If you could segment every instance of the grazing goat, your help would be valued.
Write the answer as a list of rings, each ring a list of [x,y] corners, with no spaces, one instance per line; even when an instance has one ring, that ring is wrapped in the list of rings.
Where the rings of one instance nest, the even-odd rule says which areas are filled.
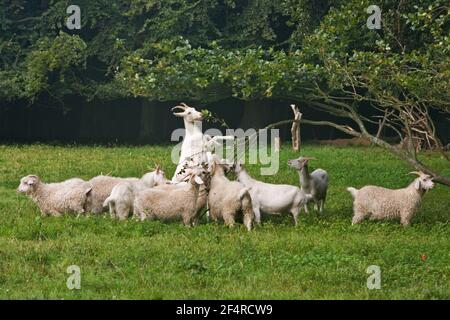
[[[423,195],[435,186],[432,177],[422,172],[410,172],[419,176],[406,188],[394,190],[376,186],[366,186],[358,190],[352,187],[347,188],[355,200],[353,204],[354,215],[352,221],[353,226],[367,218],[371,220],[394,219],[400,219],[401,224],[405,226],[409,225],[411,220],[420,206]]]
[[[35,175],[29,175],[22,178],[19,186],[17,190],[19,193],[23,193],[30,197],[37,205],[41,211],[42,215],[60,216],[64,213],[76,213],[79,215],[86,212],[86,207],[90,201],[90,196],[92,188],[90,184],[82,179],[76,178],[70,179],[63,182],[47,184],[41,181],[39,177]]]
[[[313,197],[309,194],[305,194],[300,188],[290,185],[273,184],[261,182],[254,179],[248,174],[242,164],[238,163],[235,166],[235,171],[237,176],[237,180],[244,185],[249,188],[249,192],[251,197],[256,220],[257,224],[261,222],[261,212],[269,214],[278,214],[286,212],[290,212],[293,216],[295,225],[297,225],[297,219],[302,207]]]
[[[232,227],[238,214],[242,212],[243,218],[243,222],[249,232],[251,231],[255,217],[252,207],[252,202],[248,188],[236,181],[230,181],[225,174],[225,169],[229,169],[229,166],[221,163],[215,155],[211,165],[211,177],[210,188],[208,196],[208,204],[210,212],[210,216],[214,221],[223,220],[226,226]]]
[[[199,188],[199,193],[198,198],[196,204],[196,211],[197,213],[195,217],[197,217],[192,221],[193,225],[198,223],[198,218],[200,218],[207,204],[207,197],[208,193],[206,185],[208,181],[204,181],[204,184],[201,184]],[[188,182],[181,182],[177,183],[169,183],[158,185],[153,188],[156,190],[172,190],[177,187],[180,188],[186,188],[187,185],[188,187]]]
[[[182,219],[185,225],[190,225],[198,220],[197,213],[197,209],[196,204],[199,197],[199,191],[200,185],[203,185],[206,171],[199,169],[197,170],[193,169],[183,176],[183,181],[189,180],[188,184],[181,187],[176,185],[165,185],[164,188],[155,188],[147,189],[137,193],[134,203],[134,215],[140,217],[141,221],[146,220],[161,220],[166,221]]]
[[[103,205],[105,201],[110,195],[113,188],[117,185],[122,182],[134,182],[139,181],[139,178],[121,178],[109,176],[101,175],[93,178],[89,181],[92,187],[92,199],[91,203],[88,207],[88,211],[98,214],[102,213],[107,211],[108,207],[104,207]]]
[[[316,160],[315,158],[307,157],[300,157],[297,159],[288,160],[288,165],[293,168],[297,170],[300,178],[300,182],[301,188],[306,194],[311,194],[315,203],[316,210],[317,210],[321,213],[323,212],[324,206],[326,199],[329,179],[328,174],[325,170],[321,169],[316,169],[310,175],[308,168],[308,162],[311,160]],[[304,208],[306,213],[308,213],[308,208],[306,204]]]
[[[103,205],[106,199],[110,196],[112,191],[114,187],[120,183],[125,182],[129,182],[133,183],[139,181],[140,179],[134,177],[124,178],[114,177],[106,175],[101,175],[93,178],[88,182],[92,185],[92,199],[91,203],[88,208],[88,211],[98,214],[107,211],[108,207]],[[144,175],[141,179],[145,177]]]
[[[141,191],[159,185],[166,183],[166,179],[163,171],[158,167],[152,172],[146,173],[142,178],[136,181],[125,181],[118,184],[113,188],[109,197],[104,201],[103,206],[105,207],[109,207],[111,217],[117,217],[121,220],[128,218],[129,214],[133,212],[133,203],[136,194]]]

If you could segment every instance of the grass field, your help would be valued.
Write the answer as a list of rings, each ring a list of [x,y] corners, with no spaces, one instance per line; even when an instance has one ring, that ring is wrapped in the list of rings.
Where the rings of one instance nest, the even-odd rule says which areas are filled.
[[[44,181],[53,182],[76,176],[87,179],[104,172],[119,176],[140,176],[151,164],[160,163],[170,178],[175,168],[169,160],[171,147],[104,147],[35,145],[25,146],[0,146],[0,298],[75,299],[202,299],[206,298],[273,299],[450,299],[450,188],[439,186],[426,195],[420,211],[413,220],[411,227],[404,228],[397,222],[367,222],[351,227],[352,199],[345,189],[349,185],[357,187],[367,184],[376,184],[394,188],[406,186],[413,178],[405,174],[411,169],[383,150],[369,147],[339,147],[305,145],[303,153],[320,159],[311,165],[326,169],[330,175],[330,188],[324,215],[319,217],[314,213],[302,216],[298,227],[294,227],[290,216],[267,219],[262,226],[249,233],[241,225],[231,230],[221,225],[205,224],[192,228],[185,227],[178,223],[141,222],[129,221],[121,222],[102,217],[83,217],[41,218],[37,208],[29,199],[15,193],[20,177],[32,173],[40,175]],[[297,173],[287,167],[286,160],[297,156],[285,146],[281,153],[280,171],[277,175],[262,177],[266,182],[298,184]],[[66,267],[77,264],[81,269],[81,290],[69,290],[66,286]],[[371,265],[381,266],[381,290],[368,290],[366,268]],[[450,166],[436,154],[428,154],[424,160],[450,176]],[[258,166],[249,166],[250,172],[258,178]]]

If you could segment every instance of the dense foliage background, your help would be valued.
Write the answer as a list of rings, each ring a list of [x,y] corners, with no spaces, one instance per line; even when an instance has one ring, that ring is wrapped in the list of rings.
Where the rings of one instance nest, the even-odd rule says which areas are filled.
[[[428,0],[396,1],[392,0],[376,1],[382,10],[382,30],[369,30],[366,26],[368,15],[366,9],[373,1],[356,0],[344,1],[308,0],[249,0],[245,1],[223,0],[143,0],[51,1],[0,0],[0,100],[33,99],[43,94],[58,98],[71,94],[92,98],[111,99],[127,96],[141,96],[159,100],[193,99],[203,101],[212,101],[232,96],[247,99],[275,97],[309,100],[321,90],[344,96],[354,77],[362,95],[378,99],[387,98],[410,99],[425,101],[438,107],[449,108],[448,84],[450,79],[450,48],[448,7],[445,1]],[[70,31],[65,27],[66,9],[72,3],[81,7],[81,30]]]

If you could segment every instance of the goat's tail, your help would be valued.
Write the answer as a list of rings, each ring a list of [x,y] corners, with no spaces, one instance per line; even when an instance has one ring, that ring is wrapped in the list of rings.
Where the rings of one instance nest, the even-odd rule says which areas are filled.
[[[348,187],[346,190],[351,194],[353,198],[357,198],[356,197],[358,190],[358,189],[352,187]]]
[[[250,195],[247,188],[245,188],[239,193],[239,197],[241,201],[241,208],[243,216],[243,222],[246,227],[247,227],[248,231],[251,231],[255,219],[255,215],[252,207],[252,203]]]
[[[109,207],[109,209],[111,216],[114,216],[115,214],[115,200],[110,196],[104,201],[103,206],[104,207]]]
[[[238,194],[238,200],[242,200],[244,197],[245,196],[248,194],[249,194],[249,192],[250,188],[248,187],[244,187],[246,188],[242,188]]]
[[[92,187],[88,187],[85,191],[85,195],[87,196],[91,196],[92,194],[92,190],[93,188]]]

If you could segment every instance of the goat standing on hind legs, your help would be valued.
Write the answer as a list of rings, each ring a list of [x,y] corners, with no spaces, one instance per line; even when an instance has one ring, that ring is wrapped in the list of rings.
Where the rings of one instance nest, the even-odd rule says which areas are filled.
[[[185,136],[181,148],[180,159],[172,179],[173,182],[180,182],[180,173],[189,161],[192,161],[197,164],[204,163],[211,164],[211,152],[208,151],[213,145],[218,143],[217,140],[234,140],[234,136],[216,136],[212,138],[208,135],[204,135],[202,131],[202,123],[203,117],[202,113],[182,102],[181,105],[175,106],[172,111],[179,109],[183,111],[179,112],[173,112],[174,116],[183,118],[185,129]]]
[[[181,148],[180,159],[172,179],[173,183],[181,182],[181,173],[184,169],[189,168],[190,164],[191,163],[197,164],[206,163],[211,166],[212,153],[208,150],[212,149],[213,145],[218,143],[217,140],[234,140],[234,136],[216,136],[212,138],[208,135],[204,135],[202,131],[202,123],[203,117],[202,113],[182,102],[181,104],[171,109],[172,111],[181,110],[181,112],[173,112],[174,116],[184,118],[185,134]],[[206,200],[206,191],[204,185],[202,185],[200,192],[199,200],[197,206],[200,212],[205,205],[207,208],[207,218],[209,221],[209,213],[208,204]]]

